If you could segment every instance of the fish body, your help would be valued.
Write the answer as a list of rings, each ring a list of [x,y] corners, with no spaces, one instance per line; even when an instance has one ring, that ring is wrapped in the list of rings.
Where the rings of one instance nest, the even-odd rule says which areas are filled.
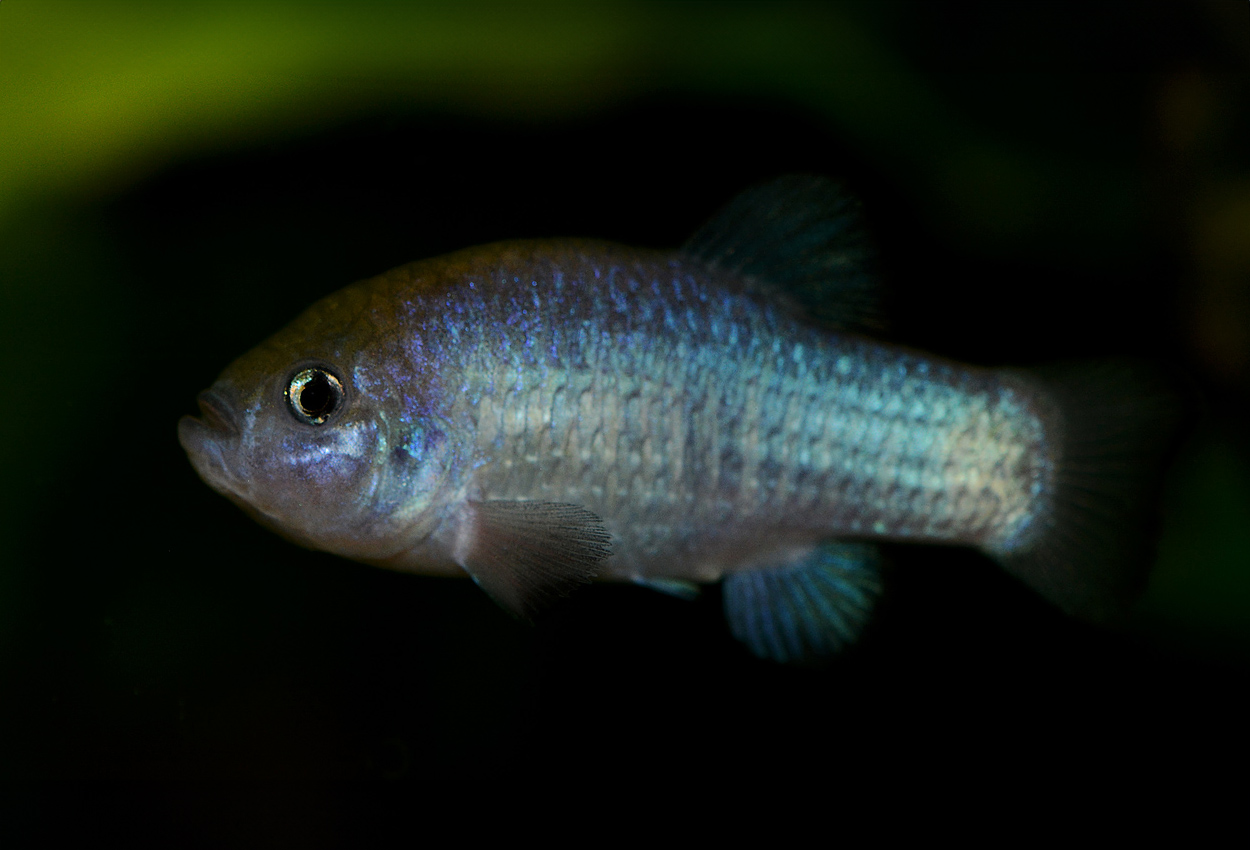
[[[774,558],[780,548],[809,546],[828,537],[911,539],[977,545],[1007,545],[1039,508],[1048,468],[1045,427],[1027,389],[1007,375],[953,364],[853,336],[807,327],[775,305],[753,298],[739,280],[707,273],[678,257],[601,243],[550,241],[493,245],[404,269],[378,301],[385,310],[399,309],[411,322],[388,327],[389,340],[359,347],[356,386],[366,383],[369,362],[403,363],[382,386],[413,386],[407,375],[438,375],[438,386],[376,399],[380,409],[455,441],[446,495],[449,504],[475,500],[535,500],[582,505],[603,519],[613,543],[602,573],[619,578],[674,578],[705,582]],[[382,348],[394,351],[394,359],[376,357]],[[339,349],[326,359],[343,363]]]
[[[509,241],[410,264],[322,299],[266,343],[233,363],[201,400],[203,419],[183,418],[179,436],[200,476],[263,522],[301,544],[386,567],[424,573],[469,574],[498,601],[521,615],[590,575],[678,589],[730,577],[725,604],[735,633],[760,655],[789,661],[834,650],[855,637],[877,592],[875,540],[899,540],[979,546],[1068,609],[1092,609],[1121,594],[1124,579],[1085,578],[1053,553],[1075,433],[1062,393],[1023,373],[967,366],[882,342],[858,332],[858,306],[834,321],[816,321],[773,286],[766,269],[799,253],[793,265],[832,279],[832,295],[859,296],[862,253],[840,194],[822,180],[778,185],[740,201],[683,251],[659,252],[587,240]],[[751,224],[762,199],[772,217],[761,238]],[[764,241],[745,257],[737,229]]]

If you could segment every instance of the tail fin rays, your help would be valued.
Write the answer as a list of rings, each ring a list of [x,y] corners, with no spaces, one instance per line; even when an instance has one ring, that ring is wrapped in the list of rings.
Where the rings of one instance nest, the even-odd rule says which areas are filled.
[[[1059,437],[1053,490],[1046,507],[1021,541],[993,553],[1008,570],[1069,613],[1098,621],[1120,614],[1144,588],[1152,560],[1150,531],[1167,455],[1175,447],[1184,417],[1183,398],[1176,385],[1158,372],[1140,364],[1117,361],[1093,367],[1060,367],[1028,376],[1053,405],[1051,428]]]

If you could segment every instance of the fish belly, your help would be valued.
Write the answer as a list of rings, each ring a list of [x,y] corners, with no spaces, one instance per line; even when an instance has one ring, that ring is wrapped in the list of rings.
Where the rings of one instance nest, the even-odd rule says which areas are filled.
[[[678,297],[659,298],[674,287],[649,287],[644,276],[631,290],[656,296],[633,299],[623,320],[608,291],[601,303],[575,304],[576,323],[544,322],[540,303],[523,339],[504,347],[491,338],[483,344],[521,353],[492,361],[478,378],[483,388],[475,402],[478,462],[472,489],[480,498],[537,500],[578,504],[602,516],[612,536],[612,554],[604,571],[616,578],[671,577],[705,581],[797,556],[824,540],[839,538],[937,541],[987,546],[1004,545],[1023,532],[1040,505],[1050,473],[1042,416],[1029,385],[1004,373],[965,367],[851,335],[834,334],[794,320],[784,311],[688,277],[676,277]],[[629,276],[622,273],[618,287],[629,289]]]

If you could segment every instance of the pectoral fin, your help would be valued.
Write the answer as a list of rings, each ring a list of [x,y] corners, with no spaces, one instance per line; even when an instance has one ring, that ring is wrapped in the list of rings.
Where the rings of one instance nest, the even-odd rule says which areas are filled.
[[[478,585],[503,607],[526,620],[547,601],[566,595],[579,584],[589,582],[596,574],[600,563],[610,555],[610,536],[600,517],[579,506],[547,501],[469,501],[464,507],[457,539],[456,559]]]
[[[866,544],[830,543],[816,548],[807,558],[790,565],[729,575],[724,581],[723,596],[725,612],[732,633],[757,656],[784,663],[805,662],[833,654],[855,640],[869,616],[880,589],[877,548]]]

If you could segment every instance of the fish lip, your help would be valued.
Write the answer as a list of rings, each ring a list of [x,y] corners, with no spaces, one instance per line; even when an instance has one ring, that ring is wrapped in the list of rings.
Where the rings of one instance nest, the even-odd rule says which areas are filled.
[[[202,417],[182,416],[178,423],[178,439],[199,475],[214,489],[229,496],[238,486],[226,460],[238,442],[241,432],[233,407],[221,393],[209,389],[196,396]]]
[[[219,466],[224,468],[224,457],[221,450],[220,440],[223,435],[219,432],[215,432],[201,419],[191,416],[182,416],[178,423],[178,434],[180,445],[191,455],[193,462],[206,455]]]
[[[197,395],[197,403],[200,409],[203,424],[215,431],[232,436],[239,434],[239,428],[231,407],[222,397],[211,390],[205,390]]]

